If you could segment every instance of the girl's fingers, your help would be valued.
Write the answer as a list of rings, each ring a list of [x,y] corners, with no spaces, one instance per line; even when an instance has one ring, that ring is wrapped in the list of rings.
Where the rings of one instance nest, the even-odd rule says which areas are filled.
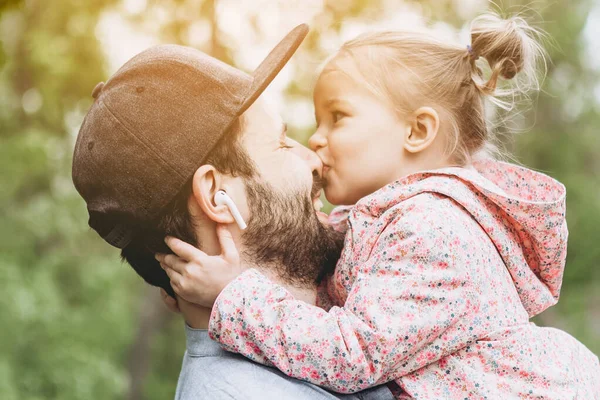
[[[177,293],[181,290],[183,282],[183,276],[177,272],[171,269],[166,266],[163,266],[163,268],[170,279],[171,285],[175,292],[177,292]]]
[[[220,244],[222,250],[222,254],[225,259],[230,260],[237,260],[239,257],[238,251],[236,246],[232,235],[226,225],[222,224],[217,224],[217,234]]]
[[[165,241],[169,248],[177,255],[185,260],[190,261],[194,260],[200,262],[208,256],[205,253],[192,245],[173,237],[166,237]]]
[[[165,255],[159,259],[157,256],[157,260],[161,263],[161,266],[165,266],[183,275],[186,268],[187,262],[181,258],[175,255]]]

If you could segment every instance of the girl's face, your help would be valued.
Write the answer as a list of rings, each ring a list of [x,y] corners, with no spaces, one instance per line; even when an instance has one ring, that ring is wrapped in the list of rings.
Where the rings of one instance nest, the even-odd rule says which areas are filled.
[[[329,62],[319,77],[314,92],[314,101],[317,129],[309,140],[309,146],[316,152],[323,162],[323,176],[326,181],[325,194],[330,203],[352,205],[362,198],[403,176],[404,141],[406,136],[410,131],[410,125],[403,121],[389,103],[369,91],[364,84],[351,77],[358,74],[351,59],[344,55],[339,55]]]

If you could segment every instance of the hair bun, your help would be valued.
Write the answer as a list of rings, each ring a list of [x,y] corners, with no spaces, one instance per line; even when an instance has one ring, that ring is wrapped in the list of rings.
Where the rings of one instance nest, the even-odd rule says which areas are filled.
[[[516,18],[507,20],[503,20],[494,15],[482,15],[473,21],[471,27],[471,33],[472,47],[475,53],[486,59],[492,68],[496,67],[500,68],[500,75],[506,79],[511,79],[523,68],[524,62],[524,34],[519,28]]]
[[[525,71],[524,75],[537,87],[537,81],[535,65],[538,58],[543,58],[543,51],[537,40],[541,32],[530,26],[522,17],[512,17],[504,20],[494,13],[489,13],[476,17],[471,24],[471,46],[475,54],[487,60],[492,72],[490,79],[482,88],[486,94],[493,94],[497,84],[497,78],[512,79],[521,72]]]

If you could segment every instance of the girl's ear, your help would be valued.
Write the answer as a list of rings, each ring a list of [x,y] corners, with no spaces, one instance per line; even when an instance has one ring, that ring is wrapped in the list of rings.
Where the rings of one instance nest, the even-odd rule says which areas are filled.
[[[410,128],[405,141],[404,148],[411,153],[418,153],[429,147],[436,137],[439,130],[439,116],[436,110],[430,107],[421,107],[414,112],[410,126]]]
[[[214,197],[218,190],[221,190],[222,180],[221,174],[211,165],[204,165],[197,169],[193,177],[192,184],[192,192],[194,200],[200,208],[207,218],[217,223],[226,224],[230,224],[235,222],[231,213],[226,205],[216,205],[214,201]]]

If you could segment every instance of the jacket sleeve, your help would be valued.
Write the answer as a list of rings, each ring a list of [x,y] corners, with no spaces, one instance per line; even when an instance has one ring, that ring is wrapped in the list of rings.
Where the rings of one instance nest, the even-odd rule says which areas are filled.
[[[335,305],[335,297],[331,291],[330,291],[332,283],[332,274],[324,278],[317,288],[316,305],[321,308],[327,311]],[[346,233],[349,225],[348,220],[349,214],[353,207],[351,206],[338,206],[331,211],[328,218],[329,225],[338,232]]]
[[[328,221],[330,225],[336,230],[340,232],[346,232],[348,228],[348,219],[351,209],[352,211],[353,206],[338,206],[331,211],[328,217]]]
[[[255,270],[248,270],[227,286],[214,304],[209,327],[210,336],[227,350],[240,353],[255,361],[276,367],[290,376],[308,381],[341,393],[352,393],[392,380],[416,370],[462,347],[473,337],[460,320],[476,306],[468,275],[460,265],[456,265],[450,242],[453,238],[433,224],[405,224],[397,218],[385,228],[375,243],[369,258],[364,264],[353,266],[354,282],[343,307],[334,306],[327,311],[294,299],[283,287],[272,282]],[[449,328],[460,334],[445,335]]]

